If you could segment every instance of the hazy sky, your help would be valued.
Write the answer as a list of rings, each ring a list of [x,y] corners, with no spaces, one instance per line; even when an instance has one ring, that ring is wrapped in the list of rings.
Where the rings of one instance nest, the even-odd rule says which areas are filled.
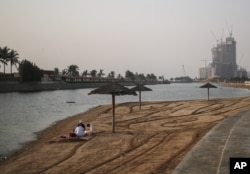
[[[165,78],[178,77],[183,75],[183,64],[185,69],[186,74],[193,78],[198,76],[198,67],[204,67],[205,63],[202,59],[208,59],[207,64],[211,61],[211,48],[216,45],[216,39],[226,38],[231,30],[237,43],[237,63],[250,70],[250,11],[250,0],[0,0],[0,47],[6,46],[17,51],[20,55],[20,60],[26,59],[37,64],[42,69],[52,70],[57,67],[61,70],[72,64],[78,65],[82,73],[84,70],[103,69],[107,75],[110,71],[115,71],[116,75],[120,73],[123,77],[127,70],[144,74],[153,73],[157,76],[164,75]],[[2,66],[0,71],[3,72]]]

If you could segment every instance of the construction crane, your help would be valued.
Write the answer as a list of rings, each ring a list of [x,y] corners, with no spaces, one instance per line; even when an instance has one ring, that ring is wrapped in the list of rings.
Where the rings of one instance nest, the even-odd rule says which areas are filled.
[[[229,27],[228,23],[226,21],[227,29],[228,27],[229,36],[232,37],[233,29],[233,25],[231,25],[231,30]]]
[[[221,44],[223,41],[224,29],[223,27],[221,37]]]
[[[239,64],[238,62],[239,69],[241,69],[241,65],[240,67],[241,63],[242,58],[243,60],[244,55],[241,55],[240,59],[239,60]]]
[[[217,45],[219,43],[219,39],[217,39],[217,38],[213,32],[212,30],[211,33],[214,38],[216,42]]]

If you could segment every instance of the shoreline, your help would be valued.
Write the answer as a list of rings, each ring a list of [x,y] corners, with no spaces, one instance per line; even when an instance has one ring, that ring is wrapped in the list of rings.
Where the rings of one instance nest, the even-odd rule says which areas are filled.
[[[236,88],[246,89],[250,90],[250,85],[247,85],[243,83],[218,83],[222,86]]]
[[[189,150],[214,126],[226,117],[231,116],[245,109],[249,108],[250,97],[240,97],[242,98],[221,99],[217,99],[209,101],[203,100],[170,101],[148,102],[144,102],[140,111],[137,102],[122,103],[117,105],[116,110],[116,133],[111,134],[111,105],[103,105],[92,108],[87,111],[67,118],[59,121],[55,124],[37,133],[37,140],[28,144],[6,160],[0,162],[0,169],[7,173],[11,173],[20,171],[35,173],[61,173],[62,171],[75,173],[86,172],[99,173],[105,171],[109,173],[115,173],[118,171],[126,172],[126,170],[140,172],[144,171],[145,168],[152,172],[160,172],[167,173],[175,168]],[[93,123],[95,131],[92,137],[87,137],[78,142],[65,142],[60,140],[59,136],[68,132],[73,129],[80,119],[87,123]],[[78,165],[79,161],[85,160],[86,164]],[[123,165],[128,167],[122,167]]]
[[[54,136],[55,128],[57,132],[58,128],[59,130],[58,126],[67,124],[72,126],[70,127],[74,128],[78,123],[78,121],[82,119],[83,115],[87,113],[87,112],[91,112],[97,108],[106,105],[99,105],[101,106],[96,106],[87,110],[87,111],[76,114],[63,119],[57,121],[45,128],[39,131],[34,133],[36,136],[36,140],[31,141],[24,143],[23,142],[24,146],[23,147],[17,150],[15,150],[7,155],[6,156],[11,158],[17,154],[19,154],[23,151],[25,151],[32,146],[34,146],[40,141],[42,141],[42,139],[47,138],[45,139],[55,138]],[[54,132],[52,136],[47,136],[52,133],[50,132]],[[64,133],[69,133],[72,129],[69,129],[69,131]],[[70,122],[72,123],[69,123]]]
[[[0,82],[0,93],[20,92],[36,92],[45,91],[58,90],[77,89],[93,88],[97,88],[111,82],[106,82],[98,81],[90,82],[72,83],[68,83],[63,81],[60,81],[56,82],[28,82],[24,83],[16,82]],[[144,83],[146,84],[144,85],[161,85],[163,84],[168,85],[160,81],[148,81]],[[119,83],[126,86],[135,86],[137,82],[132,82],[120,81],[122,82],[117,82]]]
[[[33,146],[35,146],[36,142],[37,144],[39,140],[40,142],[42,138],[46,137],[49,132],[54,129],[53,127],[57,124],[64,124],[64,122],[71,122],[69,121],[74,120],[79,117],[83,115],[84,113],[89,111],[90,110],[96,108],[94,107],[93,107],[84,112],[79,113],[68,117],[57,121],[45,128],[37,132],[34,132],[36,139],[32,141],[27,141],[29,142],[22,143],[22,147],[21,147],[18,149],[12,151],[3,156],[2,155],[2,160],[6,160],[3,158],[10,158],[14,157],[19,154]],[[0,158],[0,162],[1,164],[1,160]],[[79,119],[81,119],[80,117]],[[77,118],[74,118],[75,117]],[[77,121],[76,122],[77,124]]]

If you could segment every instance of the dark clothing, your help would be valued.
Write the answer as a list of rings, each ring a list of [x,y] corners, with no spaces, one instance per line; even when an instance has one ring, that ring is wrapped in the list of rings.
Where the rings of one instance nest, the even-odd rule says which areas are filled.
[[[76,137],[76,134],[75,133],[71,133],[70,132],[69,137]]]
[[[76,126],[79,127],[77,126],[81,126],[85,129],[83,130],[86,130],[85,125],[82,123],[80,123]]]

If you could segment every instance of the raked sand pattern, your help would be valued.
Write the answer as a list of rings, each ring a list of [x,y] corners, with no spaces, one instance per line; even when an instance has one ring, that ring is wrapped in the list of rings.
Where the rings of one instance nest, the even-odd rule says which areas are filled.
[[[0,163],[0,173],[75,173],[106,174],[115,174],[119,173],[124,174],[128,173],[133,174],[171,173],[187,153],[209,130],[226,117],[232,116],[239,112],[250,108],[250,96],[244,98],[207,100],[175,101],[153,102],[144,102],[140,111],[137,103],[124,103],[116,105],[116,133],[112,133],[112,127],[111,123],[112,119],[112,110],[111,105],[98,106],[82,114],[77,115],[61,121],[49,128],[41,132],[37,141],[32,143],[12,156]],[[94,135],[76,140],[71,140],[59,139],[60,135],[70,132],[75,126],[80,119],[87,123],[92,123],[94,126]]]

